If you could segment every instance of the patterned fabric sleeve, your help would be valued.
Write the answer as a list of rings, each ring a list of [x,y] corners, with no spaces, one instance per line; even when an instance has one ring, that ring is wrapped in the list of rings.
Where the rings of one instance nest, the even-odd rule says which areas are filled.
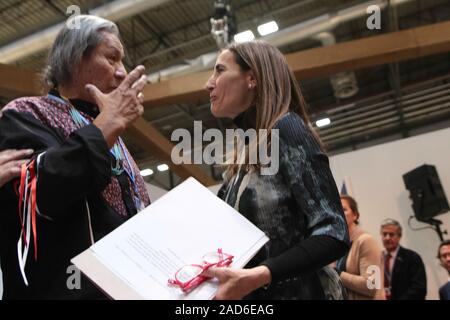
[[[0,123],[0,147],[4,149],[11,148],[31,148],[35,149],[35,155],[43,153],[38,166],[37,196],[39,210],[55,219],[59,218],[75,202],[84,198],[87,193],[100,192],[110,181],[110,160],[107,146],[101,131],[92,124],[75,131],[66,140],[62,135],[58,135],[56,131],[45,126],[30,113],[26,112],[19,112],[7,109],[3,114]],[[12,190],[13,182],[8,183]]]
[[[292,193],[301,212],[305,215],[307,236],[326,235],[349,244],[348,232],[340,201],[339,195],[329,165],[327,156],[322,151],[319,145],[300,117],[293,113],[288,113],[275,126],[279,129],[280,143],[280,172]]]

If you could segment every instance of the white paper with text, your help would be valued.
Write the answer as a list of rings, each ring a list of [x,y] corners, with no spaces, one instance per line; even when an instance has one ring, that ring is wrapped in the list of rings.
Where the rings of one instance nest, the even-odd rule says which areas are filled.
[[[207,281],[188,294],[184,294],[178,287],[168,284],[168,279],[173,278],[176,271],[186,264],[198,264],[202,262],[203,255],[209,252],[215,252],[219,248],[235,257],[231,268],[243,267],[259,250],[268,240],[265,234],[240,214],[193,178],[189,178],[171,191],[95,244],[89,249],[93,256],[144,299],[212,299],[217,289],[217,284],[212,280]],[[78,266],[92,281],[96,282],[95,276],[84,266]],[[106,292],[113,298],[119,297],[113,292]],[[72,260],[77,265],[77,259]],[[102,287],[101,283],[96,284]]]

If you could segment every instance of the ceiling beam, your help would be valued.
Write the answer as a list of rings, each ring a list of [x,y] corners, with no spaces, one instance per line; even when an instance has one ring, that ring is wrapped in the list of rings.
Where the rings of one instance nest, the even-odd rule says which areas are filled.
[[[450,21],[449,21],[420,27],[341,43],[331,46],[311,49],[287,55],[286,57],[297,78],[301,79],[317,77],[344,71],[360,69],[389,63],[413,59],[439,53],[450,52]]]
[[[138,145],[142,148],[161,160],[166,162],[173,172],[177,174],[180,178],[185,179],[192,176],[196,178],[196,179],[207,187],[218,183],[196,165],[191,164],[175,165],[171,159],[171,153],[174,145],[168,140],[154,127],[141,117],[134,122],[127,130],[127,135],[132,138],[134,143]]]
[[[31,71],[23,69],[18,68],[14,66],[0,64],[0,97],[10,98],[14,98],[22,96],[35,95],[39,94],[41,91],[40,80],[38,75]]]
[[[344,71],[366,68],[393,62],[407,60],[450,51],[450,21],[429,25],[341,43],[331,46],[310,49],[285,55],[287,60],[295,75],[298,80],[329,75]],[[157,107],[170,104],[203,101],[207,99],[208,94],[204,88],[206,82],[213,71],[209,70],[174,78],[154,84],[147,85],[144,90],[144,106],[149,107]]]
[[[146,85],[143,91],[144,97],[144,107],[156,107],[170,104],[181,103],[194,103],[205,100],[208,96],[208,94],[204,88],[206,81],[211,75],[211,70],[204,71],[173,78],[168,80],[153,84]]]

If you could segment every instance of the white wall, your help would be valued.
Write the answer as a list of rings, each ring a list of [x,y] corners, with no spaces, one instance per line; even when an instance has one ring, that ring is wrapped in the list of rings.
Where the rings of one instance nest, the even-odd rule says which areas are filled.
[[[408,219],[413,213],[408,192],[405,188],[402,177],[403,174],[423,164],[435,165],[443,187],[448,200],[450,200],[450,128],[421,135],[334,156],[330,158],[330,165],[339,189],[345,177],[350,179],[355,198],[358,203],[361,215],[361,226],[381,242],[379,234],[379,223],[386,218],[392,218],[398,220],[403,227],[402,245],[415,251],[421,255],[426,267],[428,287],[427,299],[438,299],[438,287],[448,279],[446,273],[438,264],[436,257],[436,251],[440,241],[436,232],[430,229],[418,231],[413,231],[408,225]],[[443,221],[442,229],[450,231],[450,212],[436,217]],[[413,219],[412,223],[413,227],[421,227],[425,225]]]

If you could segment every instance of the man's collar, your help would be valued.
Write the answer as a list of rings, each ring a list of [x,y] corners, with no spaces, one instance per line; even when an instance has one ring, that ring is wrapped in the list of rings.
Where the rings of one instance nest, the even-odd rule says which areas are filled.
[[[394,251],[390,252],[390,254],[392,258],[396,258],[396,257],[398,254],[400,247],[400,245],[398,245],[396,249]],[[386,256],[388,252],[387,251],[386,249],[384,252],[385,257]]]

